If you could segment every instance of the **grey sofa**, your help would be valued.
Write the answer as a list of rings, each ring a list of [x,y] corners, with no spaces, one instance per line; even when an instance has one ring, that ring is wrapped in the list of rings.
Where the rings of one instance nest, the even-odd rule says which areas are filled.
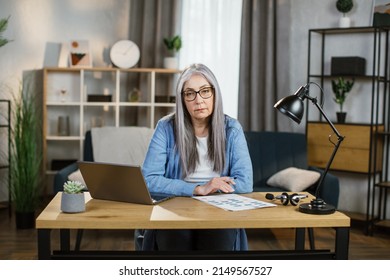
[[[294,167],[302,169],[317,171],[322,174],[323,170],[308,165],[307,160],[307,146],[305,134],[285,132],[245,132],[253,168],[253,187],[254,191],[265,192],[283,192],[287,190],[280,188],[272,187],[267,184],[267,180],[273,175],[282,170],[289,167]],[[319,191],[319,196],[327,203],[337,207],[339,199],[339,181],[337,177],[328,172],[328,173]],[[306,189],[309,193],[314,194],[317,186],[316,183]]]

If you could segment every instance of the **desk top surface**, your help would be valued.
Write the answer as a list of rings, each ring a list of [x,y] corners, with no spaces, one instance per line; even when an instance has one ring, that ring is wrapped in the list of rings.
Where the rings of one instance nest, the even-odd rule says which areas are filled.
[[[328,215],[317,215],[300,213],[297,206],[282,206],[279,201],[274,203],[279,206],[275,207],[240,211],[227,211],[189,197],[177,197],[153,206],[94,199],[90,197],[89,193],[85,193],[86,203],[86,212],[71,214],[61,213],[60,206],[62,193],[60,191],[36,219],[36,229],[58,229],[62,228],[75,229],[177,229],[234,228],[295,228],[318,227],[350,227],[350,218],[344,214],[337,211]],[[267,202],[264,192],[255,192],[242,195]],[[308,203],[313,197],[302,199],[301,203]]]

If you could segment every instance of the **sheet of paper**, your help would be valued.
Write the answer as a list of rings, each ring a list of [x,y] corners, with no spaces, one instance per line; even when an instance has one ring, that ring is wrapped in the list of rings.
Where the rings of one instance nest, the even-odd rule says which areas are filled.
[[[277,205],[275,204],[258,200],[250,198],[235,194],[219,194],[221,195],[201,196],[194,196],[193,198],[204,202],[223,209],[231,211],[236,211],[256,209],[258,208],[273,207]]]

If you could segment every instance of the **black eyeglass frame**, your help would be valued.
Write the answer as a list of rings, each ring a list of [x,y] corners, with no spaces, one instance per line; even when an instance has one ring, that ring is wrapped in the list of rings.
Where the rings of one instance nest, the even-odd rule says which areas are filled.
[[[189,89],[182,91],[183,99],[186,101],[190,102],[195,100],[198,94],[203,98],[201,99],[207,99],[211,98],[214,94],[214,87],[212,86],[206,86],[196,91],[192,89]],[[211,91],[211,95],[207,97],[203,97],[201,93],[201,91],[205,90],[206,89],[210,89]],[[186,96],[186,91],[190,91],[188,90],[195,92],[194,98],[192,99],[187,99]]]

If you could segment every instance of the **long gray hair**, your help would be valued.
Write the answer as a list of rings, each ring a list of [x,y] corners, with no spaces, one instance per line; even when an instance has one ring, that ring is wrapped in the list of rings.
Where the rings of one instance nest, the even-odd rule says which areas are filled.
[[[221,93],[219,85],[213,73],[209,68],[202,64],[192,64],[183,71],[178,81],[176,89],[176,100],[175,129],[175,139],[177,148],[181,159],[182,169],[182,174],[183,178],[195,171],[196,166],[199,161],[196,145],[197,141],[189,112],[187,110],[182,92],[185,83],[195,74],[203,76],[214,88],[214,106],[212,115],[210,119],[208,135],[208,156],[213,165],[213,172],[222,173],[225,165],[225,145],[226,135],[225,131],[223,107]]]

